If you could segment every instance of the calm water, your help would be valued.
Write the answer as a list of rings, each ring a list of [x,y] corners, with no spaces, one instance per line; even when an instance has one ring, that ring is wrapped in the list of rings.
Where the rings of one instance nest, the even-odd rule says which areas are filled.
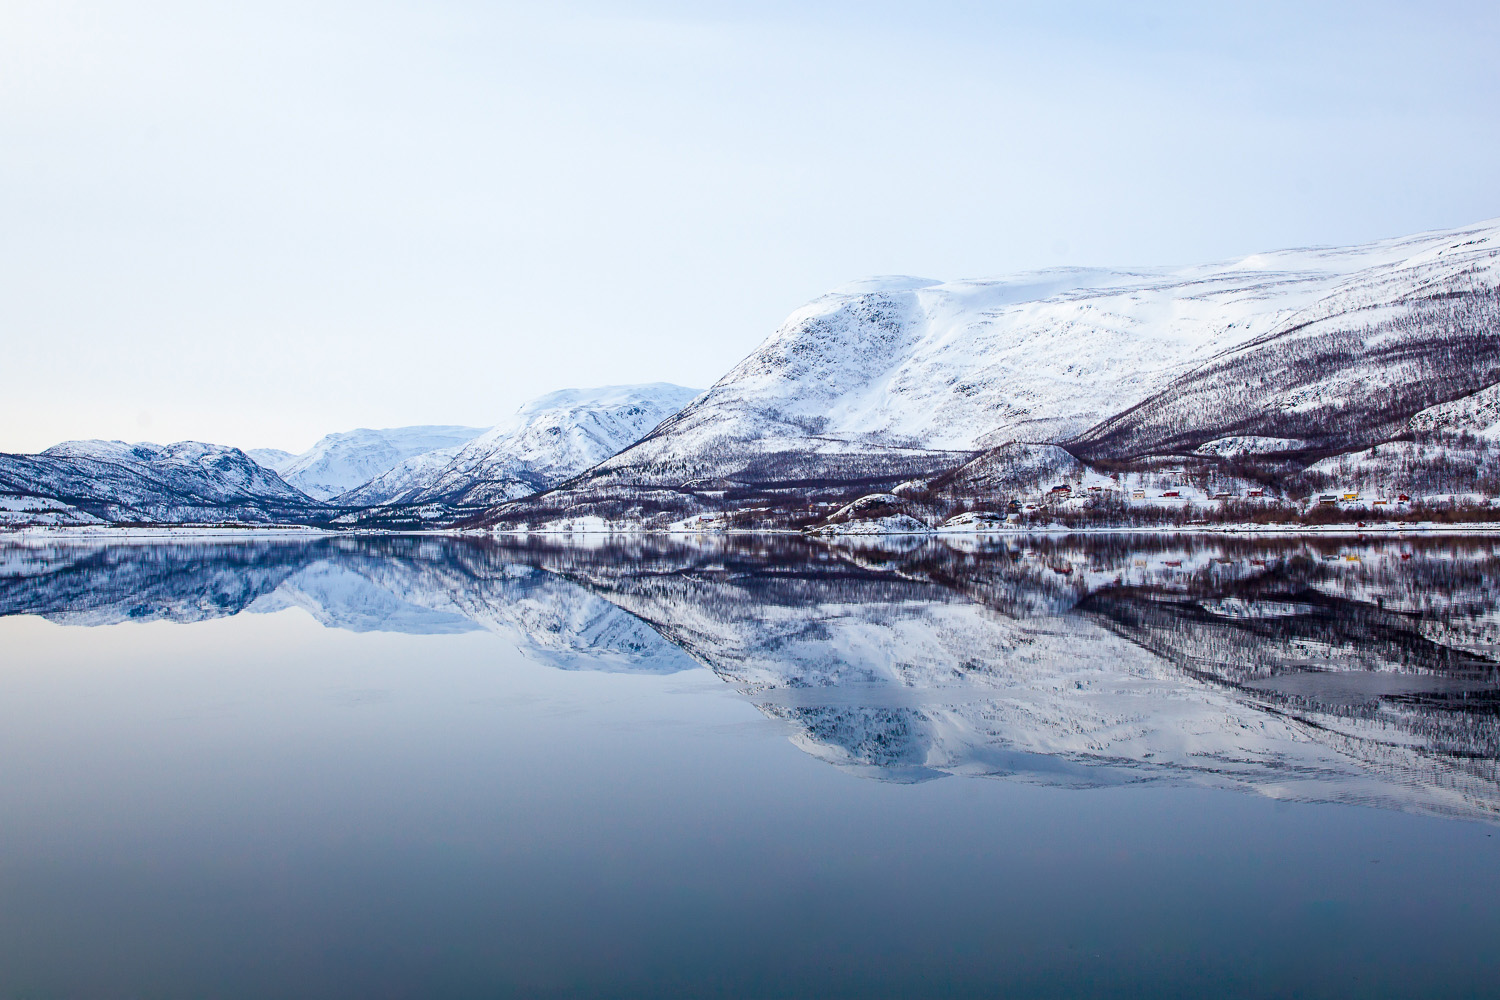
[[[1499,540],[1258,541],[1122,538],[835,546],[791,540],[571,544],[436,538],[340,538],[164,544],[0,544],[0,996],[747,996],[1493,996],[1500,992]]]

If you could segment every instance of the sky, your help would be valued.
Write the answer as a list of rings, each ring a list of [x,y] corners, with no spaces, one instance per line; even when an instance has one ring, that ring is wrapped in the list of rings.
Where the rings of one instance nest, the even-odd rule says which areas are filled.
[[[191,440],[302,451],[328,431],[428,423],[490,426],[532,397],[563,387],[662,381],[706,388],[807,300],[857,277],[890,273],[956,280],[1058,265],[1184,265],[1286,247],[1355,243],[1500,217],[1500,4],[1459,2],[1324,4],[861,2],[284,2],[0,0],[0,451],[32,452],[64,439]]]

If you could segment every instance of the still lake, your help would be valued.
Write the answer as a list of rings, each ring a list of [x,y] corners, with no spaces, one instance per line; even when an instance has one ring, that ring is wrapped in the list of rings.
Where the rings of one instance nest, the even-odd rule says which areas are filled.
[[[847,997],[1495,996],[1500,989],[1500,538],[1043,537],[827,544],[790,537],[507,540],[432,536],[269,538],[0,542],[0,997],[208,996]]]

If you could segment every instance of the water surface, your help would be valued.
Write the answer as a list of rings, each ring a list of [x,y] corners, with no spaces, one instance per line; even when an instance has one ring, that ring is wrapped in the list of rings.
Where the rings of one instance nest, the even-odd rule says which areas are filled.
[[[413,537],[0,544],[0,995],[950,996],[1489,995],[1499,972],[1500,880],[1495,572],[1500,556],[1491,540],[1094,538],[828,545],[791,538],[545,542]]]

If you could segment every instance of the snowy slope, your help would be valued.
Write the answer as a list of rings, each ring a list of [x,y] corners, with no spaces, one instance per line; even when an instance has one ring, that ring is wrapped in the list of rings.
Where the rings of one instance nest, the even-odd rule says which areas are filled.
[[[465,446],[459,445],[426,452],[409,458],[382,474],[336,498],[336,502],[343,505],[354,506],[409,503],[434,485]]]
[[[1342,452],[1382,442],[1405,431],[1413,415],[1486,388],[1500,379],[1500,226],[1492,225],[1402,244],[1403,257],[1369,266],[1341,281],[1332,291],[1286,318],[1272,333],[1228,351],[1166,387],[1145,402],[1095,427],[1080,438],[1074,452],[1085,457],[1130,458],[1141,455],[1189,453],[1228,439],[1258,442],[1250,451],[1263,452],[1279,438],[1285,451]]]
[[[698,395],[699,390],[663,383],[555,391],[525,404],[511,420],[490,430],[466,444],[430,482],[415,494],[406,488],[392,492],[392,499],[459,504],[486,504],[524,496],[553,487],[640,439]],[[427,470],[416,469],[416,480]],[[398,484],[382,484],[384,490]]]
[[[371,430],[365,428],[330,434],[277,470],[285,480],[309,495],[321,500],[327,500],[360,486],[387,472],[405,460],[432,451],[461,445],[483,432],[483,428],[442,425]]]
[[[258,448],[254,449],[246,449],[245,453],[260,465],[278,473],[292,463],[298,457],[292,453],[280,449],[270,448]]]
[[[1473,433],[1492,440],[1500,438],[1500,385],[1492,385],[1469,396],[1427,408],[1414,415],[1408,424],[1414,431],[1437,432],[1441,431]]]
[[[775,479],[780,456],[818,455],[826,467],[842,454],[894,455],[913,450],[972,452],[1014,440],[1059,444],[1137,405],[1220,355],[1286,332],[1290,324],[1333,322],[1368,305],[1372,295],[1399,312],[1404,297],[1447,281],[1494,284],[1487,264],[1500,249],[1500,224],[1488,224],[1350,248],[1280,251],[1216,264],[1176,269],[1057,269],[1002,278],[944,283],[909,278],[879,279],[843,287],[797,310],[773,336],[649,439],[602,464],[592,481],[672,485],[701,476]]]

